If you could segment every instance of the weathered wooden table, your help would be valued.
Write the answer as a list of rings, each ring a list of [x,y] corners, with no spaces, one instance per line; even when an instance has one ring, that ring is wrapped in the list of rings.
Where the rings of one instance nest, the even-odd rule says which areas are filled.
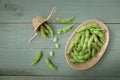
[[[74,80],[72,79],[78,80],[76,79],[83,80],[120,80],[120,36],[119,38],[120,32],[120,0],[22,0],[0,0],[0,80],[54,80],[52,79],[59,80]],[[93,67],[87,70],[83,71],[78,71],[74,70],[68,66],[68,65],[65,58],[64,53],[66,41],[67,41],[71,34],[79,24],[88,19],[97,19],[103,21],[108,27],[110,31],[110,41],[107,49],[104,55],[100,61]],[[55,34],[55,36],[59,38],[60,49],[56,49],[53,42],[52,41],[52,37],[50,37],[48,41],[44,39],[39,35],[34,39],[32,43],[29,43],[28,41],[34,33],[31,21],[35,16],[42,16],[46,18],[55,5],[57,9],[56,12],[53,16],[50,21],[51,25],[54,30]],[[55,30],[69,24],[64,24],[56,23],[55,18],[56,17],[62,17],[64,18],[75,15],[76,19],[72,22],[76,24],[73,29],[66,33],[60,35],[56,33]],[[40,50],[40,48],[43,52],[43,56],[41,60],[37,65],[33,66],[31,66],[30,62],[33,58],[38,50]],[[47,66],[45,63],[45,58],[47,58],[48,56],[58,68],[56,71],[51,71]],[[51,50],[55,51],[55,56],[53,57],[49,57],[49,52]]]

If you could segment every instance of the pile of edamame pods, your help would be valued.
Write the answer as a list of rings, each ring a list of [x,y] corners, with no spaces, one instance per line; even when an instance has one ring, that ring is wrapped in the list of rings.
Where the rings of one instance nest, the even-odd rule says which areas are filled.
[[[99,53],[100,49],[104,43],[105,41],[105,35],[104,37],[105,33],[105,30],[100,28],[98,24],[94,23],[90,23],[92,24],[88,24],[84,26],[82,26],[77,30],[76,30],[74,38],[71,42],[67,52],[68,55],[70,55],[70,57],[69,61],[75,63],[73,62],[78,62],[82,63],[87,61],[93,57],[95,57],[95,56],[97,53],[98,51]]]
[[[48,35],[50,32],[51,36],[55,36],[54,35],[52,28],[46,23],[43,23],[40,27],[40,32],[42,37],[46,39],[48,39]]]

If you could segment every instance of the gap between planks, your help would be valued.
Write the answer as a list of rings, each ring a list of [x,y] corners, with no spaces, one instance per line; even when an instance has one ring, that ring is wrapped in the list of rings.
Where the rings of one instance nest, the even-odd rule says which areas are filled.
[[[7,50],[5,49],[9,50],[7,49],[13,50],[11,49],[16,50],[14,49],[18,50],[22,49],[23,50],[31,50],[44,49],[48,49],[49,50],[50,49],[57,50],[59,49],[54,48],[10,48],[4,47],[0,47],[0,49],[3,49]],[[65,48],[61,48],[61,49],[58,50],[62,50]]]
[[[32,22],[0,22],[0,24],[32,24]],[[52,22],[48,22],[51,24],[74,24],[72,23],[77,24],[81,24],[81,21],[80,23],[78,22],[64,23]],[[120,24],[120,23],[103,23],[106,24]]]
[[[101,75],[97,76],[99,75],[93,76],[87,76],[83,75],[79,76],[75,76],[63,75],[11,75],[7,74],[3,75],[5,74],[0,74],[0,76],[17,76],[28,77],[32,76],[33,77],[76,77],[74,78],[79,77],[83,77],[81,78],[86,77],[120,77],[120,75],[109,75],[103,76],[104,75],[99,76]]]

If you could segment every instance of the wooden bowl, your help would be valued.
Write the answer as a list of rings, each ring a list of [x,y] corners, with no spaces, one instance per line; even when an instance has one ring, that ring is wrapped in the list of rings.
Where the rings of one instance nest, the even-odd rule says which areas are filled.
[[[90,19],[92,20],[88,20],[79,25],[77,29],[76,27],[76,29],[72,34],[70,38],[68,40],[66,44],[65,51],[65,55],[67,62],[69,65],[71,67],[76,70],[85,70],[90,68],[94,66],[101,58],[105,52],[106,49],[108,45],[109,39],[109,31],[106,25],[100,21],[95,19]],[[104,28],[105,30],[105,37],[106,41],[105,42],[101,48],[101,49],[96,55],[96,56],[91,58],[91,59],[84,63],[76,63],[78,62],[74,63],[73,63],[69,61],[70,56],[71,55],[67,54],[68,47],[70,46],[71,40],[72,42],[76,34],[75,33],[80,27],[86,25],[86,24],[90,24],[91,23],[97,23],[98,24],[100,28]]]

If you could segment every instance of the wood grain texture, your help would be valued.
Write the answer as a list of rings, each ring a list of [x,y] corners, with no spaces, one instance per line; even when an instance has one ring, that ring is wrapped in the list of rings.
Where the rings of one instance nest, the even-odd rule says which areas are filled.
[[[42,17],[47,18],[48,15],[53,7],[56,6],[57,10],[53,17],[51,18],[51,22],[55,22],[55,18],[56,16],[65,18],[71,16],[75,15],[76,17],[76,18],[75,22],[78,23],[82,22],[86,20],[95,18],[101,20],[106,23],[120,23],[120,17],[118,16],[120,13],[120,1],[118,0],[89,0],[91,1],[85,0],[75,0],[77,1],[71,0],[65,0],[67,1],[61,0],[35,0],[37,1],[30,0],[26,0],[22,1],[18,0],[0,0],[0,11],[1,9],[0,16],[0,22],[31,22],[32,18],[34,18],[36,16],[44,16]]]
[[[54,80],[52,79],[59,80],[119,80],[120,78],[118,77],[51,77],[43,76],[45,77],[37,76],[0,76],[0,79],[3,80]]]
[[[0,75],[41,75],[48,75],[61,76],[59,75],[66,76],[89,76],[120,76],[119,73],[120,73],[119,66],[120,68],[119,61],[119,56],[120,58],[119,51],[120,46],[119,41],[120,43],[119,34],[118,34],[120,31],[120,24],[106,24],[108,27],[110,31],[110,42],[104,56],[102,58],[94,67],[88,70],[84,71],[76,71],[70,68],[67,63],[65,59],[64,52],[66,42],[72,33],[79,24],[75,24],[77,25],[71,30],[69,32],[62,35],[60,35],[56,34],[55,36],[59,38],[58,44],[59,42],[61,46],[59,50],[55,49],[53,42],[52,44],[52,39],[50,36],[50,41],[46,41],[46,40],[41,38],[41,36],[39,36],[31,43],[27,43],[27,42],[29,38],[34,33],[31,24],[0,24],[0,38]],[[50,70],[49,69],[45,63],[45,58],[48,57],[49,57],[49,51],[51,50],[55,51],[55,56],[52,58],[51,58],[53,62],[58,68],[58,70],[54,72]],[[32,60],[36,53],[39,49],[43,50],[43,57],[39,63],[35,66],[34,67],[30,65],[30,61]],[[51,24],[51,26],[54,26],[54,30],[69,24]],[[49,44],[49,45],[46,45],[46,43]],[[52,46],[49,46],[50,44]]]
[[[0,0],[0,80],[43,80],[41,79],[48,80],[52,80],[54,79],[59,80],[63,79],[64,80],[74,79],[91,80],[107,80],[105,79],[114,80],[119,80],[120,78],[120,68],[119,70],[120,64],[119,65],[120,57],[119,53],[120,45],[120,40],[119,36],[120,30],[120,1],[118,0],[23,0],[25,1],[17,0]],[[76,71],[69,67],[65,59],[64,52],[66,42],[72,33],[79,24],[89,19],[94,19],[92,18],[98,19],[104,22],[108,27],[110,31],[110,42],[104,56],[102,58],[94,67],[88,70],[84,71]],[[74,28],[68,32],[64,34],[60,35],[56,34],[54,35],[59,38],[58,42],[61,46],[60,49],[56,49],[52,40],[52,36],[49,36],[49,40],[44,40],[46,39],[41,38],[41,35],[39,35],[31,42],[33,43],[28,43],[28,40],[33,36],[34,32],[34,30],[31,23],[33,18],[36,16],[41,16],[45,18],[48,16],[51,10],[55,5],[57,9],[55,13],[50,20],[51,25],[54,31],[56,31],[56,29],[61,28],[69,24],[61,24],[55,21],[55,17],[68,18],[66,17],[72,16],[76,16],[76,18],[72,23],[76,24]],[[39,49],[43,50],[44,54],[43,58],[41,60],[36,66],[32,66],[30,65],[30,61],[32,60],[36,53]],[[50,70],[49,69],[45,63],[45,58],[48,57],[52,60],[55,65],[58,66],[58,70],[54,72]],[[55,56],[51,58],[52,57],[49,57],[49,52],[51,50],[55,51]]]

